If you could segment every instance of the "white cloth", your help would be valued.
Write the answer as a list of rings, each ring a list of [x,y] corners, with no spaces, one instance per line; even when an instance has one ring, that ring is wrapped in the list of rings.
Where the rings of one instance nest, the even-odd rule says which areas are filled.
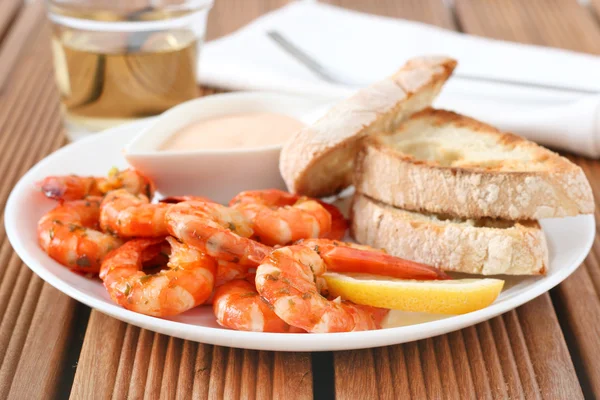
[[[568,51],[487,39],[459,33],[420,23],[359,13],[328,5],[305,1],[293,3],[261,17],[234,33],[206,44],[200,57],[199,80],[204,84],[238,90],[270,90],[338,98],[348,95],[361,86],[391,74],[409,58],[427,54],[446,54],[460,61],[456,73],[497,79],[592,90],[600,93],[600,57]],[[485,83],[453,78],[449,81],[435,105],[467,114],[550,146],[600,158],[600,95],[585,95],[555,90],[520,87],[497,83]],[[265,34],[275,29],[339,77],[354,84],[351,86],[335,85],[324,82],[283,50]]]

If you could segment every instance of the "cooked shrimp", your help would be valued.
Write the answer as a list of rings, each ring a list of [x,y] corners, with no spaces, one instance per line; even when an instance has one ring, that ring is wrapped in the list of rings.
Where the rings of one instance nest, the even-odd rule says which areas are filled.
[[[290,325],[303,329],[309,332],[340,332],[381,329],[381,323],[388,311],[368,306],[358,305],[338,299],[331,301],[321,295],[315,282],[315,278],[319,277],[328,270],[325,262],[317,252],[306,246],[296,245],[276,249],[265,259],[257,269],[256,280],[257,291],[273,308],[277,316]]]
[[[148,198],[142,194],[133,194],[124,189],[119,189],[110,192],[105,196],[101,204],[100,221],[100,227],[104,231],[123,238],[142,237],[162,237],[168,235],[165,219],[165,214],[170,205],[164,203],[150,204]]]
[[[104,194],[97,186],[106,178],[96,177],[82,177],[74,175],[66,176],[50,176],[37,183],[38,186],[46,197],[57,200],[68,201],[82,199],[88,196],[100,196]]]
[[[247,191],[239,194],[230,201],[230,206],[240,211],[251,220],[257,240],[268,245],[285,245],[301,239],[321,237],[330,234],[332,226],[332,215],[319,202],[305,197],[301,197],[275,189],[269,190]]]
[[[178,238],[185,243],[196,248],[209,255],[221,260],[236,263],[247,266],[257,266],[270,251],[270,247],[252,240],[253,232],[250,221],[239,211],[215,203],[191,201],[171,205],[166,214],[166,222],[170,234]]]
[[[428,280],[445,279],[450,279],[444,272],[436,268],[387,254],[382,250],[373,248],[369,246],[324,239],[308,239],[296,243],[309,247],[318,253],[326,264],[329,271],[340,272],[353,272],[373,274],[402,279]]]
[[[345,218],[341,211],[335,205],[321,201],[322,200],[315,200],[322,206],[330,213],[332,221],[331,226],[331,230],[328,235],[327,233],[321,237],[335,240],[342,240],[345,236],[348,229],[348,222]]]
[[[114,167],[109,173],[108,177],[100,186],[101,190],[106,193],[112,190],[120,189],[124,189],[131,193],[144,195],[151,199],[153,197],[155,189],[153,182],[138,171],[132,168],[120,171]]]
[[[39,244],[48,255],[60,263],[74,270],[91,273],[99,273],[101,262],[108,253],[122,244],[122,240],[96,230],[98,226],[100,197],[90,197],[85,200],[78,200],[65,202],[49,212],[40,219],[37,231]]]
[[[246,279],[249,274],[249,267],[237,263],[220,260],[217,260],[217,271],[215,283],[215,287],[219,287],[228,282],[238,279]]]
[[[106,194],[108,191],[122,188],[131,193],[138,194],[143,194],[149,197],[153,196],[154,188],[152,182],[137,171],[133,169],[128,169],[121,171],[113,168],[109,173],[108,178],[100,177],[84,177],[75,175],[61,176],[49,176],[37,184],[43,193],[49,198],[62,201],[66,201],[82,199],[88,196],[100,196]]]
[[[260,332],[302,332],[302,330],[289,325],[279,318],[266,302],[260,297],[253,285],[244,280],[233,280],[217,288],[214,295],[213,302],[213,309],[218,323],[222,326],[236,330]]]
[[[203,303],[212,293],[216,268],[216,261],[197,250],[177,241],[169,236],[167,240],[172,248],[167,270],[162,270],[154,275],[148,275],[142,271],[145,251],[152,251],[156,246],[160,246],[164,239],[135,239],[128,242],[108,256],[102,264],[100,276],[111,298],[117,303],[127,309],[144,314],[161,317],[177,315]]]
[[[214,283],[215,290],[209,298],[204,304],[213,304],[214,297],[216,289],[221,286],[234,280],[245,280],[250,283],[252,287],[254,287],[255,273],[255,268],[251,268],[248,266],[244,266],[237,263],[229,262],[221,260],[217,260],[217,270],[215,278],[215,285]]]

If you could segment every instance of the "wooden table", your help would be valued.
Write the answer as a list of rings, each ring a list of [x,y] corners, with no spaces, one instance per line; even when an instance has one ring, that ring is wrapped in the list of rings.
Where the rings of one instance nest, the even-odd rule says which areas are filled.
[[[185,341],[143,330],[96,312],[58,292],[31,272],[12,251],[1,223],[0,236],[0,399],[61,398],[212,398],[326,398],[351,399],[374,398],[529,398],[570,399],[600,397],[600,273],[598,240],[584,264],[559,287],[513,311],[484,323],[439,337],[401,345],[366,350],[331,353],[279,353],[233,349]],[[21,0],[2,0],[0,15],[0,202],[3,207],[13,185],[35,162],[65,144],[59,113],[58,95],[53,78],[48,27],[40,3],[21,4]],[[592,0],[588,7],[571,0],[456,0],[453,10],[442,0],[333,0],[335,4],[366,12],[416,20],[482,36],[557,47],[596,54],[600,53],[600,0]],[[218,0],[210,16],[209,39],[231,32],[259,15],[284,4],[284,0]],[[596,197],[600,200],[600,162],[572,156],[591,180]]]

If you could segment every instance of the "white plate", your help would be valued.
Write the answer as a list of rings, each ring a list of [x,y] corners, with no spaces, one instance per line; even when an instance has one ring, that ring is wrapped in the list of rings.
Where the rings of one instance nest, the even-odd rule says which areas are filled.
[[[589,215],[562,219],[541,221],[547,237],[550,253],[550,265],[546,276],[539,278],[520,278],[508,277],[506,288],[494,304],[485,309],[463,315],[445,317],[396,313],[396,321],[402,326],[375,331],[325,334],[282,334],[245,332],[223,329],[217,325],[210,307],[199,307],[174,318],[160,319],[131,312],[116,305],[110,300],[100,281],[89,279],[71,272],[48,257],[38,246],[36,238],[36,226],[38,219],[56,204],[46,199],[34,188],[34,183],[48,175],[73,173],[104,175],[112,166],[123,167],[127,166],[120,150],[149,122],[145,121],[119,127],[66,146],[41,161],[26,174],[13,189],[6,207],[5,222],[8,237],[14,249],[22,259],[36,274],[56,288],[73,298],[108,315],[143,328],[180,338],[218,345],[252,349],[288,351],[318,351],[356,349],[396,344],[434,336],[456,330],[491,318],[516,307],[544,293],[565,279],[578,267],[590,250],[595,235],[595,222],[593,216]]]

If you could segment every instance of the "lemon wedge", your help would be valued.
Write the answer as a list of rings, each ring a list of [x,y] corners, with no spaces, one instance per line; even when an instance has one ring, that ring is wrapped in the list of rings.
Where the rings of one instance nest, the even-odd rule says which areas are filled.
[[[504,284],[503,280],[490,278],[480,279],[435,280],[429,281],[403,280],[365,274],[342,274],[330,272],[323,275],[326,281],[331,295],[359,304],[405,311],[444,314],[462,314],[478,310],[486,307],[493,303],[500,293]]]

